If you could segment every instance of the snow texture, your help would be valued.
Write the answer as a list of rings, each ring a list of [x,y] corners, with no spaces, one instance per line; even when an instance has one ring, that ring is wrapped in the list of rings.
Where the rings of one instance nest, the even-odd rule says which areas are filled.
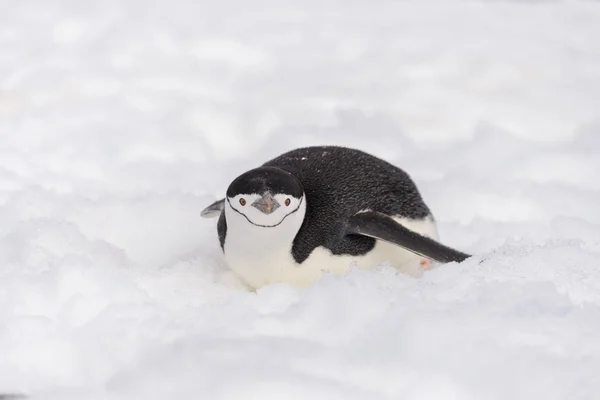
[[[139,0],[1,0],[0,27],[0,393],[27,393],[34,399],[295,399],[357,400],[502,399],[588,400],[600,398],[600,3],[592,1],[441,1],[275,0],[245,1]],[[405,168],[414,178],[439,221],[442,241],[477,256],[460,264],[448,264],[417,279],[399,275],[387,267],[329,277],[304,290],[278,284],[248,293],[222,264],[214,220],[200,219],[200,210],[222,194],[232,177],[292,147],[315,144],[337,144],[361,148]]]

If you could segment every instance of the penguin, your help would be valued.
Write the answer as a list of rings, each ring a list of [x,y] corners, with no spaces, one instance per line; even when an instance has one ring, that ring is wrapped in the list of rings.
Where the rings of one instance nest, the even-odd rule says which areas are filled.
[[[315,283],[325,274],[344,274],[352,268],[370,269],[387,264],[410,276],[421,276],[424,271],[432,268],[432,263],[461,262],[472,256],[440,243],[435,219],[413,180],[405,171],[394,165],[361,150],[339,146],[312,146],[291,150],[239,175],[229,184],[224,197],[205,208],[200,215],[205,218],[218,217],[217,234],[226,265],[251,288],[256,289],[270,284],[285,283],[301,287]]]

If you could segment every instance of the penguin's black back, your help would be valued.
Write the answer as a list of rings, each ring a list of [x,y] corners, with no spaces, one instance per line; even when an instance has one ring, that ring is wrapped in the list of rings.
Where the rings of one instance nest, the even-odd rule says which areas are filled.
[[[375,239],[355,235],[345,236],[345,222],[352,216],[362,210],[371,210],[394,216],[416,219],[423,219],[431,214],[412,179],[405,171],[387,162],[362,151],[338,146],[316,146],[296,149],[283,154],[265,163],[264,166],[274,166],[284,169],[296,176],[304,187],[307,204],[306,216],[302,226],[294,241],[292,253],[296,261],[300,263],[305,260],[316,247],[323,246],[329,249],[335,254],[363,255],[375,246]]]

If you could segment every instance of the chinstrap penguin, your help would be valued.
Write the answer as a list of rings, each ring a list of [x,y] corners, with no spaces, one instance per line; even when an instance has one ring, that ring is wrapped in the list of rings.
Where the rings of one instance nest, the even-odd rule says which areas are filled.
[[[248,285],[255,289],[268,284],[284,282],[297,286],[304,286],[316,282],[324,273],[341,274],[355,267],[368,269],[387,264],[410,276],[417,276],[430,267],[431,261],[442,263],[466,260],[470,255],[448,247],[439,242],[435,220],[413,181],[405,171],[383,160],[362,151],[338,146],[316,146],[292,150],[238,176],[228,187],[225,197],[202,210],[202,216],[208,218],[218,216],[217,231],[226,264]]]

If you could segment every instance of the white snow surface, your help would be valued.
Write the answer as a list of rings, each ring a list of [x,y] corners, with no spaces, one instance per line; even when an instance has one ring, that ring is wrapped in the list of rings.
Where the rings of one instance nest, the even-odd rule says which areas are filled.
[[[125,0],[2,0],[0,19],[0,393],[28,393],[32,399],[368,399],[546,399],[599,399],[600,391],[600,3],[592,1],[455,1],[261,0],[257,1]],[[200,210],[222,195],[229,182],[240,173],[294,146],[334,143],[363,149],[401,166],[412,175],[437,218],[442,242],[476,255],[462,264],[451,263],[413,279],[386,268],[327,277],[305,289],[276,284],[252,293],[245,290],[223,264],[216,234],[216,220],[200,219]]]

